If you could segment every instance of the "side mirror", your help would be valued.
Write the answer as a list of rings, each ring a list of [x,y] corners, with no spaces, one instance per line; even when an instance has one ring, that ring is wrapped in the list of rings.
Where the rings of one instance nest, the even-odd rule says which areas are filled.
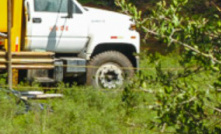
[[[68,10],[68,14],[67,18],[73,18],[73,1],[72,0],[68,0],[68,6],[67,4]]]

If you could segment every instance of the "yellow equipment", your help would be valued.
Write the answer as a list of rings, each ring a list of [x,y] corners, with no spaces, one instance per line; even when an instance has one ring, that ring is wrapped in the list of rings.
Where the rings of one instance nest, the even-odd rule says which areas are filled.
[[[54,68],[53,64],[53,58],[50,58],[55,54],[53,53],[46,53],[20,52],[22,47],[21,48],[21,43],[25,41],[22,37],[24,33],[25,35],[25,25],[22,23],[25,22],[24,15],[23,10],[24,12],[23,5],[23,0],[12,0],[12,20],[11,37],[11,41],[12,61],[11,59],[12,67],[13,71],[12,69],[13,78],[12,82],[14,86],[18,84],[18,69],[34,69],[38,68],[43,69],[41,68],[49,69]],[[42,92],[31,92],[29,91],[22,94],[22,92],[18,93],[13,92],[13,94],[17,94],[22,95],[19,99],[20,99],[26,102],[29,99],[40,99],[55,98],[59,98],[63,96],[64,95],[58,94],[45,94]],[[0,0],[0,33],[4,33],[7,34],[8,29],[7,22],[8,18],[6,17],[8,16],[7,9],[7,1],[9,0]],[[6,52],[2,51],[0,51],[0,69],[6,69],[7,60],[6,57]],[[6,38],[4,42],[4,39],[0,37],[0,46],[4,45],[7,51],[7,40]],[[29,108],[25,110],[30,110]],[[41,64],[36,64],[39,63]]]
[[[19,52],[21,48],[21,36],[22,32],[23,12],[23,0],[12,0],[12,18],[11,41],[12,52]],[[7,33],[7,0],[0,0],[0,32],[5,33]],[[5,43],[5,47],[7,50],[7,40]]]
[[[11,32],[11,46],[12,58],[13,79],[13,84],[17,86],[18,80],[18,69],[36,69],[41,68],[50,69],[54,67],[53,65],[53,61],[52,57],[53,53],[46,53],[26,52],[21,52],[22,47],[22,43],[24,46],[25,42],[25,38],[24,38],[26,30],[25,29],[25,10],[23,4],[24,0],[11,0],[12,2],[12,19],[11,25],[12,23]],[[7,19],[8,14],[7,5],[8,0],[0,0],[0,33],[3,33],[7,35],[7,25],[8,17]],[[5,52],[3,48],[1,51],[0,49],[0,70],[8,68],[7,67],[7,62],[8,62],[6,58],[7,57]],[[4,39],[0,37],[0,46],[4,46],[4,47],[7,53],[7,39]],[[15,56],[18,55],[20,56]]]
[[[0,21],[1,23],[0,28],[0,32],[7,32],[7,0],[1,0],[0,3]]]

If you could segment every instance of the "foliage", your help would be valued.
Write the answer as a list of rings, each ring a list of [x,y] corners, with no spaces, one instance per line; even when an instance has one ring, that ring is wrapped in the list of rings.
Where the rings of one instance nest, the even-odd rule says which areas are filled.
[[[164,43],[169,47],[174,46],[173,48],[181,48],[183,49],[179,63],[183,69],[180,71],[163,71],[160,62],[156,65],[157,77],[145,76],[145,80],[143,77],[144,73],[138,76],[138,81],[144,81],[137,86],[135,85],[133,88],[145,87],[153,83],[156,85],[160,85],[160,89],[156,89],[155,97],[157,98],[157,102],[153,106],[153,110],[157,112],[157,120],[154,120],[154,127],[160,127],[162,132],[171,127],[178,133],[210,133],[214,132],[219,133],[221,129],[219,126],[211,129],[208,123],[212,113],[219,110],[215,107],[220,105],[214,102],[219,97],[211,98],[211,94],[217,92],[212,92],[215,87],[208,88],[207,90],[202,90],[200,85],[193,80],[194,76],[211,69],[211,73],[219,74],[221,71],[221,58],[220,54],[221,46],[220,30],[221,24],[220,17],[216,14],[212,14],[209,19],[203,17],[199,15],[192,16],[191,14],[186,13],[186,5],[191,3],[187,0],[172,0],[169,4],[164,0],[158,3],[151,13],[146,16],[142,16],[141,12],[137,10],[137,8],[131,4],[129,4],[124,0],[119,0],[115,3],[121,7],[123,12],[132,15],[139,29],[144,35],[144,43],[148,38],[152,37]],[[217,81],[214,85],[219,87],[220,79],[217,79]],[[212,108],[208,109],[208,104],[215,103]],[[195,4],[190,6],[196,6]]]

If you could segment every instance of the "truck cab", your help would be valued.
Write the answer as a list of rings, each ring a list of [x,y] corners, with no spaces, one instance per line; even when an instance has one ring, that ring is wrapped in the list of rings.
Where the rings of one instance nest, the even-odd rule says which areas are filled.
[[[25,49],[32,51],[34,50],[51,51],[58,53],[70,53],[83,54],[81,58],[86,58],[89,60],[91,55],[95,49],[98,45],[103,44],[122,44],[129,44],[134,47],[136,53],[139,53],[139,34],[131,28],[135,25],[131,17],[122,14],[116,13],[109,11],[101,10],[93,8],[81,6],[77,1],[63,0],[26,0],[27,13],[27,32],[26,37],[28,40]],[[71,15],[67,12],[71,10],[72,14]]]

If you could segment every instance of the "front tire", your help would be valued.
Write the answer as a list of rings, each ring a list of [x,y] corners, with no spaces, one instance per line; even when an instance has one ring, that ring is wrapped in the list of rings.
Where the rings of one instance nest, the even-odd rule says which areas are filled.
[[[92,85],[96,88],[112,89],[121,88],[126,80],[130,78],[134,75],[134,71],[133,66],[129,59],[126,56],[119,52],[115,51],[108,51],[99,54],[93,57],[93,59],[89,62],[87,72],[87,83],[88,85]]]

